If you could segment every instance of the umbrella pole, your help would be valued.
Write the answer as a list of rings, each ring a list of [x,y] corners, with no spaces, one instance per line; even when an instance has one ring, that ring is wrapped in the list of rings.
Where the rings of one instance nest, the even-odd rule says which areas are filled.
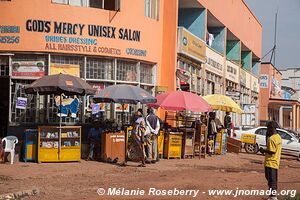
[[[122,107],[121,120],[122,127],[123,129],[124,121],[124,104],[125,106],[124,102],[122,105],[121,103]]]
[[[61,130],[62,126],[61,128],[62,120],[62,114],[61,110],[62,102],[62,94],[60,94],[60,105],[59,109],[60,113],[59,130],[59,140],[58,149],[59,147],[58,152],[58,158],[60,161],[61,146]]]

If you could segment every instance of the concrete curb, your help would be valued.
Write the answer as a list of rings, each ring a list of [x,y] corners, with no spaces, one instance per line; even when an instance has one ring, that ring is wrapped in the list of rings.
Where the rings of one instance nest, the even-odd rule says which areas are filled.
[[[41,192],[37,189],[33,189],[31,190],[19,191],[17,192],[5,194],[0,194],[0,200],[21,200],[29,197],[32,196],[38,195]]]

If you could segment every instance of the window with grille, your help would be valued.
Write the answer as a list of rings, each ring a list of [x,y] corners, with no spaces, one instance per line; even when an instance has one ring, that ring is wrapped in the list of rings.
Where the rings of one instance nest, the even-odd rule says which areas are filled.
[[[89,79],[98,79],[113,80],[114,78],[114,69],[113,60],[109,59],[88,58],[87,58],[86,71],[86,78]]]
[[[8,57],[0,57],[0,76],[9,76],[9,61]]]
[[[144,6],[145,6],[144,8],[145,16],[150,18],[158,20],[159,18],[159,2],[160,4],[159,0],[144,0]]]
[[[122,81],[137,82],[137,62],[128,61],[118,60],[117,63],[117,80]]]
[[[149,64],[141,63],[140,66],[140,82],[142,83],[153,84],[153,65]]]
[[[76,6],[85,7],[100,8],[98,9],[112,10],[119,11],[120,9],[120,0],[52,0],[53,3],[69,5]]]
[[[29,95],[25,94],[25,86],[30,84],[33,81],[25,80],[12,80],[13,84],[11,86],[11,122],[16,123],[34,123],[36,120],[37,98],[37,95]],[[22,97],[27,98],[27,104],[26,109],[17,109],[16,106],[17,101],[18,97]]]

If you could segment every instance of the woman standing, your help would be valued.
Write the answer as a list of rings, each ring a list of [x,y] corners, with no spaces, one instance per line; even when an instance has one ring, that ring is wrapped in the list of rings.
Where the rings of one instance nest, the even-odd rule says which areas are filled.
[[[130,136],[128,144],[128,158],[132,161],[137,162],[141,162],[143,163],[138,166],[141,167],[145,167],[145,157],[144,140],[145,126],[145,122],[143,117],[139,117],[135,122],[133,126],[133,129]]]

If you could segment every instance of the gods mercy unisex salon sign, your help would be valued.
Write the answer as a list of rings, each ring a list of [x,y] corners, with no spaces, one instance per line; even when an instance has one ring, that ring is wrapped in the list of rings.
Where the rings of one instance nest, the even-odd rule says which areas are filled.
[[[139,49],[130,45],[136,46],[136,44],[143,46],[141,32],[140,30],[136,30],[123,27],[118,28],[114,26],[93,24],[73,23],[59,21],[55,21],[36,19],[24,19],[24,27],[21,27],[22,32],[31,33],[35,35],[42,34],[42,42],[43,50],[48,51],[62,52],[97,55],[102,54],[106,56],[112,56],[112,55],[137,58],[135,57],[148,57],[148,50],[144,49]],[[22,38],[23,33],[20,33],[20,41],[27,40],[30,37]],[[116,40],[128,41],[125,47],[124,44]]]
[[[58,34],[73,35],[77,35],[82,36],[85,31],[88,33],[88,36],[95,37],[103,37],[116,39],[117,38],[122,40],[126,40],[139,42],[141,39],[141,35],[140,31],[125,28],[121,28],[117,29],[116,27],[109,26],[93,25],[89,25],[77,23],[58,22],[54,21],[54,22],[42,20],[36,20],[28,19],[26,22],[26,30],[33,32],[41,32]]]

